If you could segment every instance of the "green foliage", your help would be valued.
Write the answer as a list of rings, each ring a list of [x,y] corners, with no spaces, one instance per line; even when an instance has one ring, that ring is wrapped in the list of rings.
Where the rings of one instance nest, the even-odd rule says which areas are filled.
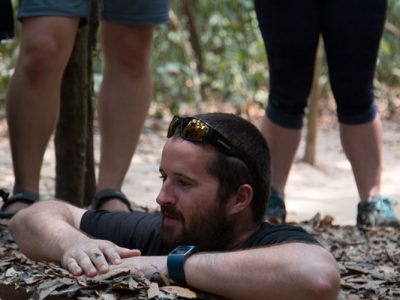
[[[377,69],[377,80],[386,84],[390,86],[400,86],[400,36],[397,36],[391,32],[385,29],[381,43],[380,52]],[[398,29],[400,34],[400,1],[396,0],[391,0],[388,4],[387,23],[394,25]]]
[[[6,40],[0,41],[0,101],[4,100],[6,91],[9,80],[14,70],[15,65],[18,51],[19,47],[19,41],[16,39],[10,39]],[[19,28],[16,23],[15,33],[17,37]],[[13,3],[14,10],[16,10],[16,4],[14,0]]]
[[[5,93],[8,82],[12,74],[13,70],[12,66],[13,51],[14,46],[15,46],[13,42],[9,40],[8,43],[4,41],[0,42],[0,101],[2,101],[5,97]]]
[[[267,81],[267,68],[264,47],[258,28],[252,0],[240,1],[232,1],[228,0],[211,2],[204,0],[200,1],[190,1],[195,13],[195,20],[199,31],[204,62],[203,67],[204,71],[200,75],[201,80],[204,91],[205,100],[212,98],[232,101],[238,108],[243,102],[265,101],[264,97],[257,97],[258,91],[266,88]],[[190,58],[185,51],[180,34],[177,28],[170,24],[169,26],[159,27],[155,36],[155,49],[153,56],[155,87],[155,101],[167,102],[170,106],[179,107],[179,103],[193,103],[195,96],[193,92],[193,73],[189,66]],[[172,0],[171,9],[177,14],[185,29],[184,35],[189,38],[187,17],[183,14],[178,1]]]
[[[400,94],[400,1],[396,0],[389,0],[388,5],[386,31],[385,29],[381,43],[375,79],[376,93],[378,99],[387,99],[388,117],[394,116],[396,113],[395,111],[399,104]]]

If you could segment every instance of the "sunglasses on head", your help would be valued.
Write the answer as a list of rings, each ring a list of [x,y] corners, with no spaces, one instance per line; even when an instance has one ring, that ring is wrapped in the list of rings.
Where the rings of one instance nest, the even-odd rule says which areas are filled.
[[[228,140],[220,133],[205,121],[192,117],[184,117],[174,116],[170,124],[168,129],[167,136],[169,138],[173,136],[178,128],[179,128],[180,137],[184,139],[192,142],[205,143],[210,144],[216,147],[225,154],[233,156],[238,156],[231,142]]]

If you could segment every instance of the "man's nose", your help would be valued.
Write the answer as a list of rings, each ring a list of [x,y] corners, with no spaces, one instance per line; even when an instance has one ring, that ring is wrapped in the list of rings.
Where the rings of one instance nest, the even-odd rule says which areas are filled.
[[[176,199],[174,196],[172,188],[170,185],[170,183],[166,180],[162,185],[161,189],[156,199],[156,202],[160,205],[173,205],[176,203]]]

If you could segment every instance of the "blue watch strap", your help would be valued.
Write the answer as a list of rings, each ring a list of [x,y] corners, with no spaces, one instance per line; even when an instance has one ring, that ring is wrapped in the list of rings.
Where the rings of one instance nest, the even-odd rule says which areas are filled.
[[[168,274],[171,279],[175,282],[179,284],[186,284],[184,269],[184,264],[187,258],[198,251],[196,246],[190,245],[183,245],[176,248],[168,255],[167,260],[167,264]]]

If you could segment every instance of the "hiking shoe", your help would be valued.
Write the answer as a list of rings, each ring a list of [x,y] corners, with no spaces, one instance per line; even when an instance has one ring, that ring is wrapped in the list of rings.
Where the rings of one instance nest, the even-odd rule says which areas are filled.
[[[360,202],[358,205],[357,226],[390,226],[400,228],[400,222],[395,216],[392,207],[392,201],[386,198],[378,197],[374,197],[373,199],[367,202]]]
[[[266,210],[264,214],[264,220],[268,221],[268,222],[277,224],[279,223],[283,223],[285,222],[286,214],[286,209],[284,201],[284,196],[280,194],[273,188],[272,187],[270,196],[268,201]]]

